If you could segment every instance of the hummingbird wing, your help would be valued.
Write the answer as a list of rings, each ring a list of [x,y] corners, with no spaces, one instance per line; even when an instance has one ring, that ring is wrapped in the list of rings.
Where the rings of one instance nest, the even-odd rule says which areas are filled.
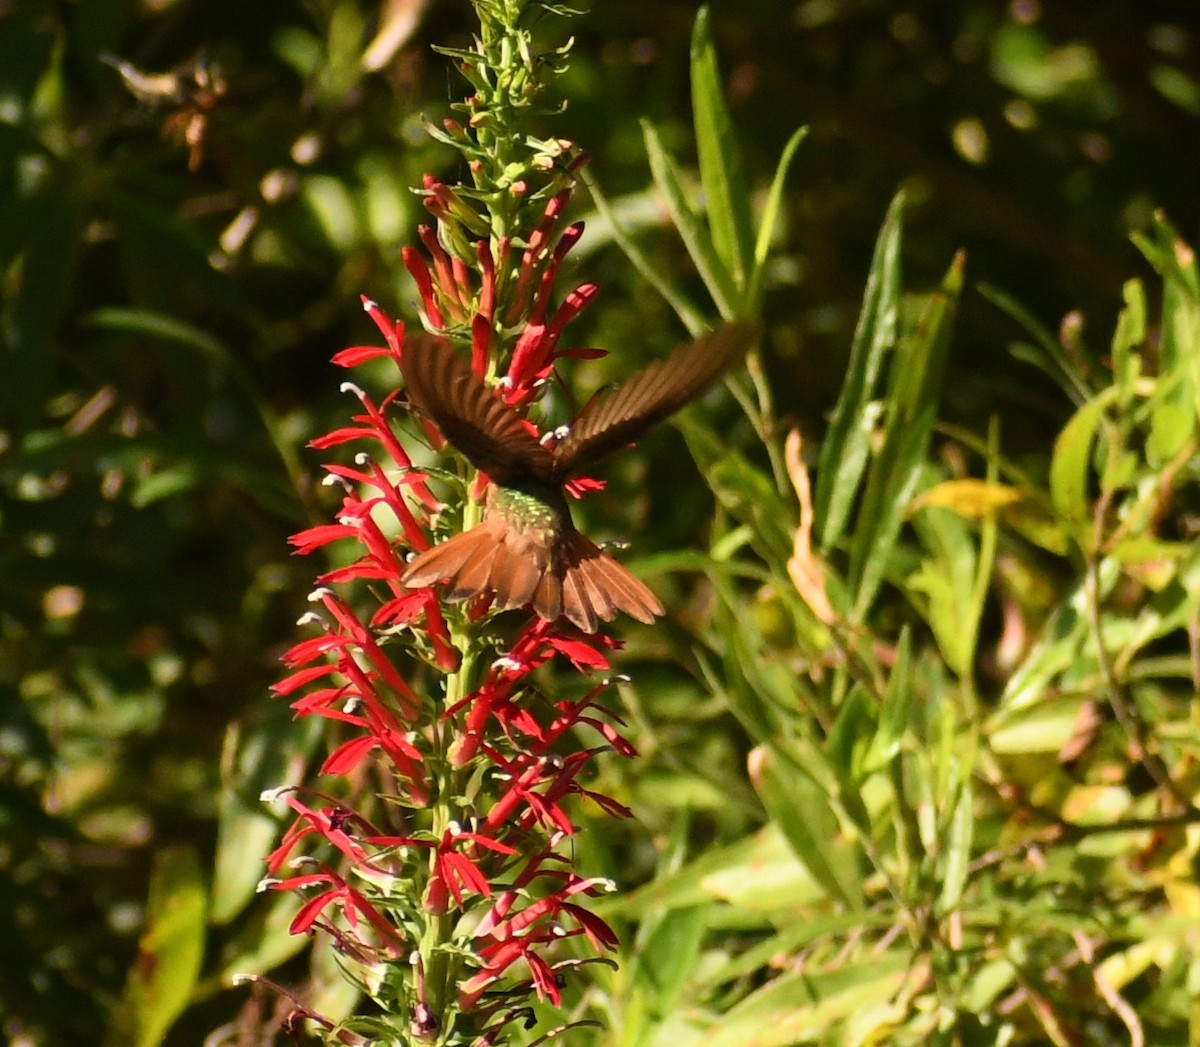
[[[479,378],[445,340],[421,333],[405,337],[400,366],[411,398],[421,410],[435,421],[446,437],[475,467],[487,473],[492,480],[502,483],[515,477],[530,476],[545,480],[553,471],[553,455],[524,426],[519,415]]]
[[[646,429],[665,419],[705,390],[742,357],[760,333],[759,325],[749,320],[726,324],[692,342],[677,348],[666,358],[656,361],[624,382],[610,395],[585,407],[568,434],[553,450],[553,474],[556,479],[564,478],[576,469],[632,442]]]

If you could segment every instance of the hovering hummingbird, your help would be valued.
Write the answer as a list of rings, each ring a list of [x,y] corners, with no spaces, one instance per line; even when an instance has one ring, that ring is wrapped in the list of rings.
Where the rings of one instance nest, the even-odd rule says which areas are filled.
[[[422,333],[405,339],[401,367],[412,402],[438,424],[446,438],[489,478],[483,522],[414,557],[401,577],[408,588],[447,583],[447,599],[456,601],[491,592],[496,609],[504,610],[528,605],[545,620],[563,616],[586,632],[595,632],[598,620],[610,621],[619,610],[647,624],[664,611],[659,600],[644,583],[575,528],[563,490],[564,483],[581,468],[626,445],[708,388],[746,352],[760,330],[754,322],[729,323],[644,368],[605,398],[589,402],[565,436],[551,447],[541,443],[525,426],[521,417],[488,387],[446,341]]]

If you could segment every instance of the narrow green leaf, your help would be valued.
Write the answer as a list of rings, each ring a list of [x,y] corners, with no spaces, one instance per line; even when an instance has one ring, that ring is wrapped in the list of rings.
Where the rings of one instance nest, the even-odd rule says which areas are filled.
[[[703,315],[685,295],[667,281],[660,266],[655,265],[629,234],[625,224],[586,167],[579,171],[598,213],[607,224],[612,238],[647,283],[656,290],[671,307],[692,336],[697,338],[706,328],[706,321]],[[584,238],[594,249],[597,238],[593,235],[593,224],[588,224],[589,236]],[[644,195],[650,199],[653,195],[648,189]],[[661,207],[655,202],[655,209],[661,213]]]
[[[897,362],[889,374],[889,396],[882,445],[868,473],[855,533],[847,575],[853,602],[852,621],[863,621],[876,595],[891,559],[909,504],[922,483],[928,444],[936,414],[965,262],[961,251],[953,260],[938,292],[930,296],[911,328],[905,330],[899,342]]]
[[[1091,395],[1091,391],[1080,377],[1074,365],[1070,362],[1057,338],[1012,296],[982,281],[977,286],[981,294],[1005,313],[1034,338],[1037,348],[1041,350],[1041,355],[1028,347],[1017,345],[1010,350],[1015,357],[1036,366],[1058,384],[1076,404],[1083,404]]]
[[[679,870],[626,894],[611,896],[595,906],[597,912],[606,918],[617,916],[633,919],[652,919],[671,909],[711,904],[715,897],[743,906],[751,906],[759,913],[816,903],[827,896],[824,889],[797,859],[794,852],[775,825],[769,823],[755,833],[729,844],[713,848]]]
[[[1048,695],[1061,691],[1061,675],[1074,667],[1083,672],[1094,663],[1094,656],[1086,653],[1089,649],[1088,593],[1081,581],[1075,586],[1042,626],[1037,640],[1024,659],[1011,673],[994,716],[1000,718],[1018,710],[1043,703]],[[1099,590],[1101,601],[1105,600],[1121,576],[1121,565],[1110,556],[1100,563]]]
[[[691,86],[698,157],[712,243],[734,288],[739,292],[739,306],[745,306],[754,240],[749,187],[744,173],[741,155],[721,87],[716,55],[708,30],[708,7],[701,7],[695,20],[691,44]]]
[[[864,776],[876,773],[893,762],[901,751],[903,739],[908,732],[912,702],[911,663],[911,630],[906,626],[902,631],[896,646],[894,660],[889,674],[887,686],[876,729],[864,758],[860,774]]]
[[[1146,339],[1146,304],[1144,288],[1139,280],[1133,279],[1126,282],[1123,289],[1124,307],[1120,313],[1112,341],[1113,373],[1118,395],[1118,402],[1123,408],[1131,404],[1134,394],[1133,383],[1141,374],[1141,356],[1135,351]]]
[[[292,934],[290,928],[301,902],[291,893],[272,892],[273,897],[260,899],[230,926],[235,929],[232,937],[223,947],[224,964],[221,975],[222,981],[229,982],[235,975],[254,974],[265,974],[303,951],[310,943],[305,937]]]
[[[270,851],[280,831],[279,818],[260,800],[266,789],[294,779],[298,768],[311,756],[321,737],[321,726],[313,716],[297,723],[284,703],[274,703],[250,728],[230,727],[226,734],[221,764],[223,771],[218,809],[217,841],[211,895],[210,921],[218,926],[231,922],[250,902],[263,875],[262,857]]]
[[[754,536],[754,546],[769,565],[782,571],[793,551],[792,510],[786,503],[770,476],[735,452],[710,429],[685,415],[678,423],[702,474],[723,508],[738,522],[749,526]]]
[[[1200,300],[1200,270],[1195,253],[1161,211],[1155,214],[1149,233],[1135,232],[1130,238],[1168,285],[1175,282],[1190,297]]]
[[[891,439],[886,440],[883,452],[870,471],[852,547],[848,580],[852,599],[851,622],[863,622],[875,598],[894,554],[897,541],[910,503],[925,483],[926,451],[935,413],[932,407],[911,426],[890,430]]]
[[[975,821],[974,808],[974,796],[970,778],[966,777],[961,783],[956,804],[944,837],[941,874],[941,889],[939,899],[942,914],[948,914],[959,905],[968,879]]]
[[[1078,543],[1085,549],[1090,549],[1093,541],[1091,521],[1091,505],[1088,493],[1088,479],[1091,474],[1092,449],[1104,412],[1104,399],[1098,396],[1081,406],[1056,438],[1050,469],[1050,492],[1055,508],[1070,527]]]
[[[134,332],[193,350],[228,374],[253,405],[285,469],[293,490],[301,490],[305,471],[293,442],[289,437],[273,407],[260,392],[254,379],[227,345],[197,327],[167,315],[148,310],[107,307],[95,310],[80,320],[82,324],[108,330]]]
[[[776,224],[781,210],[786,179],[795,154],[802,141],[807,137],[808,129],[803,126],[794,132],[786,144],[778,162],[770,190],[761,217],[754,252],[754,263],[748,291],[745,297],[748,304],[748,310],[751,315],[757,315],[763,296],[763,277]]]
[[[928,554],[916,571],[907,578],[906,587],[911,591],[923,594],[927,600],[926,617],[948,666],[962,678],[970,673],[975,647],[975,632],[972,613],[976,602],[976,578],[977,556],[973,534],[961,517],[946,509],[928,506],[913,516],[911,523]]]
[[[938,401],[958,303],[961,294],[966,257],[960,250],[952,261],[938,290],[930,297],[917,315],[912,331],[904,331],[897,353],[903,366],[893,367],[889,375],[889,401],[901,425],[910,424]]]
[[[651,1016],[658,1018],[668,1015],[676,1006],[684,989],[695,977],[700,952],[708,926],[707,914],[714,908],[710,905],[673,909],[654,923],[652,932],[639,941],[630,973],[633,990],[643,995],[643,1004]]]
[[[985,728],[989,747],[995,754],[1007,754],[1057,753],[1075,734],[1081,709],[1087,700],[1080,696],[1072,696],[1032,706],[1000,711],[990,719]]]
[[[880,409],[871,402],[886,353],[894,346],[899,310],[901,223],[904,197],[898,194],[891,204],[876,243],[859,320],[853,340],[845,378],[820,455],[814,504],[820,547],[826,552],[840,540],[866,465],[873,421]]]
[[[715,248],[709,232],[690,203],[679,169],[663,145],[656,129],[650,121],[644,119],[642,123],[647,153],[655,183],[665,200],[667,207],[693,262],[705,283],[722,316],[732,318],[738,315],[741,296],[729,272]]]
[[[825,749],[830,762],[837,770],[840,777],[857,782],[861,781],[860,770],[863,754],[876,727],[872,714],[873,700],[862,686],[854,686],[838,708],[836,717],[826,739]]]
[[[1192,288],[1197,278],[1194,252],[1181,241],[1175,241],[1172,257],[1176,269],[1164,281],[1158,364],[1159,377],[1147,446],[1147,459],[1156,469],[1165,466],[1196,433],[1200,407],[1200,294]]]

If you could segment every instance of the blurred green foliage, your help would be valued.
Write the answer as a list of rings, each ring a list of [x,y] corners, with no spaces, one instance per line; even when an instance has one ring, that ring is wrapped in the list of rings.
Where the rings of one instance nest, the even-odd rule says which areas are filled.
[[[1198,979],[1181,921],[1195,913],[1190,783],[1195,775],[1195,567],[1196,270],[1179,245],[1200,233],[1200,52],[1192,1],[1087,4],[739,0],[713,4],[710,24],[751,198],[730,205],[760,215],[777,160],[799,125],[811,128],[791,171],[760,289],[770,333],[760,361],[773,409],[749,425],[727,403],[703,425],[649,437],[584,508],[589,532],[631,535],[677,614],[653,631],[629,628],[630,714],[643,758],[599,786],[634,804],[639,821],[582,835],[580,862],[644,890],[620,903],[630,952],[620,974],[581,1002],[608,1011],[615,1043],[734,1042],[777,1020],[781,1042],[935,1035],[903,1008],[916,1001],[962,1042],[1102,1042],[1131,1034],[1109,990],[1150,1023],[1147,1043],[1187,1043]],[[371,334],[356,295],[411,310],[416,295],[398,259],[423,212],[409,188],[427,171],[458,178],[420,122],[443,117],[463,84],[428,45],[461,43],[472,25],[467,3],[29,0],[0,6],[0,630],[0,1019],[12,1043],[195,1042],[229,1022],[229,1042],[266,1042],[288,1002],[228,985],[232,971],[268,971],[333,1010],[350,1005],[324,977],[336,960],[284,935],[289,910],[252,896],[277,827],[257,801],[259,790],[297,777],[319,745],[265,695],[318,565],[290,559],[284,536],[329,512],[306,441],[352,413],[328,357]],[[666,196],[652,188],[643,117],[690,193],[713,169],[695,150],[688,54],[696,3],[607,0],[570,25],[546,21],[548,38],[576,35],[563,115],[539,130],[579,141],[620,225],[669,284],[705,313],[704,261],[671,228]],[[612,374],[681,340],[679,323],[618,247],[606,219],[594,213],[573,262],[606,290],[573,337],[614,348]],[[828,620],[799,598],[787,568],[799,517],[781,462],[791,426],[815,446],[816,552],[828,560]],[[381,33],[409,13],[414,31],[389,55]],[[1149,824],[1173,786],[1176,822]],[[737,229],[713,239],[725,264]],[[681,472],[688,446],[705,472]],[[1184,233],[1151,222],[1161,207]],[[1126,833],[1087,828],[1122,818]]]

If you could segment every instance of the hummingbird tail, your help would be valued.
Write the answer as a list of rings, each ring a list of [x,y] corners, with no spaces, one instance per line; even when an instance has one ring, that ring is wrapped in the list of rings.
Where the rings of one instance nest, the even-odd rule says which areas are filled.
[[[649,588],[618,562],[573,528],[565,533],[554,550],[531,539],[497,514],[484,520],[481,524],[416,556],[401,575],[404,586],[415,588],[446,583],[445,597],[453,603],[487,593],[493,594],[495,609],[504,610],[530,605],[540,617],[553,621],[562,615],[585,632],[595,632],[599,620],[610,621],[619,611],[648,624],[664,612],[661,604]]]
[[[609,622],[619,611],[647,624],[663,613],[662,604],[650,589],[624,566],[600,549],[580,532],[572,529],[563,536],[557,552],[557,572],[561,577],[561,613],[586,632],[595,632],[598,618]],[[535,610],[542,614],[535,601]]]
[[[508,525],[499,515],[485,519],[481,524],[420,554],[409,563],[402,576],[403,585],[412,588],[447,583],[446,598],[453,603],[489,592],[494,594],[496,608],[501,610],[524,606],[532,601],[550,559],[548,553]]]

